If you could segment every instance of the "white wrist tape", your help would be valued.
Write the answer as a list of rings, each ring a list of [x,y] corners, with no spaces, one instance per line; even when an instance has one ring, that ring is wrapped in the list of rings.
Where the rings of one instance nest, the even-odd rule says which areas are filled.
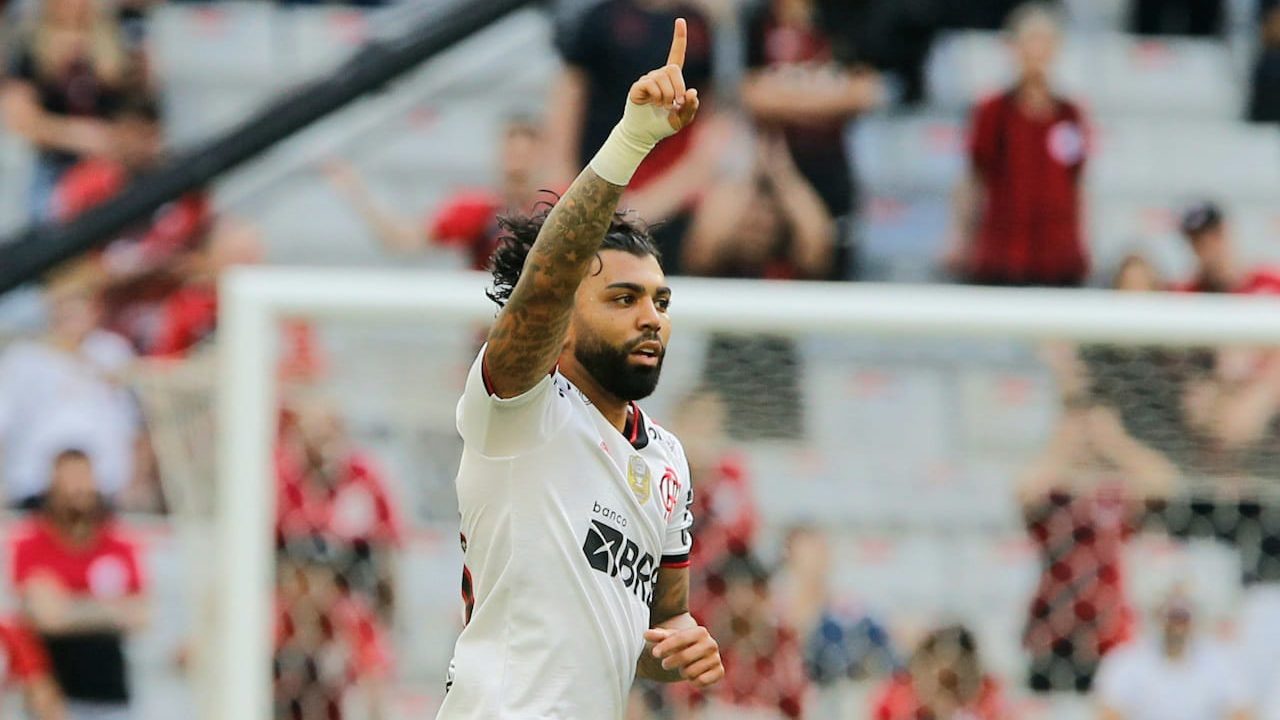
[[[614,128],[605,142],[588,166],[601,178],[615,185],[626,186],[642,162],[659,141],[676,133],[668,119],[668,110],[651,104],[639,105],[628,100],[622,119]]]

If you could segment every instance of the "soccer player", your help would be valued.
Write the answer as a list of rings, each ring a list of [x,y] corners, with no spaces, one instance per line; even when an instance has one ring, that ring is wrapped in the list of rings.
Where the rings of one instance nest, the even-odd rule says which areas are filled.
[[[615,209],[634,171],[658,142],[689,126],[698,110],[698,91],[686,87],[681,72],[688,26],[678,19],[667,65],[643,76],[630,89],[624,115],[598,153],[554,207],[529,217],[502,219],[507,234],[494,257],[494,285],[489,294],[502,308],[470,373],[456,416],[465,447],[457,480],[464,554],[463,593],[467,623],[457,643],[440,720],[621,720],[634,676],[669,682],[687,680],[700,689],[716,683],[724,672],[715,639],[688,612],[691,489],[687,461],[677,439],[651,421],[634,402],[655,390],[670,335],[670,292],[649,232]]]

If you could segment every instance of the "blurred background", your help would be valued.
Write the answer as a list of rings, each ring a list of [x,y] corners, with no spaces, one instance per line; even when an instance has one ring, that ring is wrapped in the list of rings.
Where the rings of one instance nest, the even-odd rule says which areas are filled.
[[[164,2],[158,0],[0,0],[0,463],[6,549],[0,564],[0,717],[161,719],[200,706],[211,546],[217,281],[231,267],[259,264],[483,271],[498,236],[496,214],[525,212],[567,186],[617,121],[628,84],[664,59],[674,16],[691,22],[686,79],[707,99],[697,125],[651,155],[622,202],[652,224],[670,274],[779,283],[804,280],[1267,296],[1280,292],[1280,10],[1273,0],[694,0]],[[1161,346],[724,333],[678,333],[662,388],[646,408],[685,441],[696,484],[693,610],[721,641],[729,678],[706,698],[682,688],[636,687],[629,720],[727,718],[1233,720],[1280,717],[1280,432],[1280,352],[1275,348]],[[483,329],[469,324],[298,322],[280,327],[281,406],[276,446],[276,541],[275,718],[433,718],[461,617],[454,475],[461,449],[452,413]]]

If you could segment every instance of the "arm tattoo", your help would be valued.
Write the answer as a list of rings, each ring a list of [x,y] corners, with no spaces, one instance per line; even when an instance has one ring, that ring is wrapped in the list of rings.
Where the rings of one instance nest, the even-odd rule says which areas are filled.
[[[650,626],[656,627],[683,615],[685,620],[667,627],[685,626],[695,626],[696,622],[688,614],[689,572],[687,568],[679,569],[659,569],[653,602],[651,603]],[[683,679],[679,669],[663,669],[661,661],[651,655],[651,646],[647,645],[637,663],[637,674],[641,677],[660,682],[675,682]]]
[[[517,285],[489,334],[485,363],[495,390],[503,397],[513,397],[530,389],[552,368],[561,351],[568,328],[574,297],[609,228],[624,188],[607,182],[587,168],[579,176],[549,214],[530,252]]]
[[[670,619],[688,612],[688,603],[690,584],[688,568],[670,569],[659,569],[650,615],[650,626],[656,626]]]

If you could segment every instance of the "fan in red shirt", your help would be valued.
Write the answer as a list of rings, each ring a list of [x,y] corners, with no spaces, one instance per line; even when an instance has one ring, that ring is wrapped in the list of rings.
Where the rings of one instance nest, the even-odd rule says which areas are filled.
[[[207,235],[200,247],[191,254],[186,282],[166,299],[160,311],[155,339],[147,354],[155,356],[183,356],[212,336],[217,324],[217,283],[220,276],[231,267],[258,264],[263,260],[264,249],[256,228],[242,222],[223,220]]]
[[[1127,540],[1140,529],[1149,507],[1168,498],[1178,471],[1167,459],[1128,437],[1115,410],[1070,395],[1049,444],[1020,480],[1018,491],[1026,529],[1039,557],[1040,575],[1030,606],[1022,642],[1030,657],[1029,687],[1036,692],[1089,692],[1101,658],[1133,636],[1135,618],[1127,588],[1124,553]]]
[[[392,603],[392,555],[401,541],[400,519],[377,466],[366,455],[352,446],[339,415],[330,403],[315,397],[293,403],[291,424],[283,434],[276,453],[278,488],[277,519],[277,543],[281,549],[312,539],[339,550],[346,563],[341,574],[347,588],[368,598],[383,614],[389,616]]]
[[[811,687],[804,666],[802,642],[793,628],[789,627],[773,607],[768,572],[751,553],[729,555],[708,572],[710,597],[700,612],[700,617],[715,634],[725,669],[725,678],[706,694],[687,683],[670,686],[669,691],[678,705],[694,708],[710,704],[743,713],[767,711],[788,718],[803,718]]]
[[[1082,193],[1088,140],[1084,116],[1077,106],[1053,93],[1049,76],[1061,38],[1056,15],[1036,4],[1015,12],[1009,26],[1022,75],[1014,88],[977,106],[971,126],[971,176],[958,192],[955,246],[950,249],[948,261],[965,280],[979,284],[1027,286],[1079,286],[1089,270],[1082,230]]]
[[[0,689],[19,689],[24,693],[27,713],[36,720],[61,720],[66,716],[59,691],[51,675],[51,664],[47,653],[39,640],[19,618],[0,619]]]
[[[908,663],[908,668],[890,680],[874,697],[872,715],[875,720],[1004,720],[1009,717],[999,683],[983,669],[975,639],[970,631],[962,626],[951,626],[932,631],[922,641]]]
[[[700,387],[681,399],[671,425],[680,437],[689,438],[684,447],[692,478],[696,478],[697,490],[694,496],[694,531],[698,539],[690,553],[690,570],[695,586],[704,580],[708,570],[732,555],[742,555],[754,548],[760,521],[758,506],[750,480],[746,456],[733,446],[725,431],[725,405],[717,392]]]
[[[464,252],[471,270],[486,271],[501,234],[497,221],[497,215],[506,212],[527,212],[537,203],[539,194],[537,183],[538,159],[541,152],[542,130],[534,120],[518,116],[509,119],[503,132],[499,153],[500,186],[495,189],[471,189],[460,191],[444,201],[434,215],[421,224],[396,215],[374,196],[355,168],[348,163],[332,162],[325,166],[325,172],[334,186],[352,205],[387,250],[398,253],[417,253],[431,245],[454,248]]]
[[[359,598],[341,591],[339,561],[326,545],[305,542],[292,545],[279,558],[275,650],[273,663],[275,718],[279,720],[343,720],[344,710],[358,708],[357,717],[385,717],[385,681],[392,668],[389,644],[373,611]]]
[[[42,514],[17,530],[12,540],[12,580],[23,602],[26,619],[41,637],[52,661],[53,675],[65,695],[71,715],[104,711],[127,712],[130,701],[124,647],[125,637],[145,625],[147,615],[139,548],[113,521],[95,485],[89,457],[77,450],[66,450],[55,459],[52,481]]]
[[[110,243],[101,255],[102,266],[111,282],[105,295],[108,327],[130,339],[138,349],[146,351],[154,341],[159,304],[180,284],[175,269],[181,256],[192,249],[208,229],[212,220],[209,198],[204,192],[193,192],[160,208],[147,220],[131,227]],[[69,221],[116,196],[138,175],[154,168],[160,157],[161,143],[159,113],[153,98],[134,95],[117,111],[113,120],[114,156],[89,158],[74,166],[59,182],[53,200],[54,213],[60,222]]]
[[[1193,279],[1175,288],[1184,292],[1232,293],[1245,294],[1280,294],[1280,272],[1268,268],[1246,272],[1240,269],[1236,259],[1225,214],[1216,203],[1205,201],[1191,206],[1184,212],[1180,227],[1198,263]]]

